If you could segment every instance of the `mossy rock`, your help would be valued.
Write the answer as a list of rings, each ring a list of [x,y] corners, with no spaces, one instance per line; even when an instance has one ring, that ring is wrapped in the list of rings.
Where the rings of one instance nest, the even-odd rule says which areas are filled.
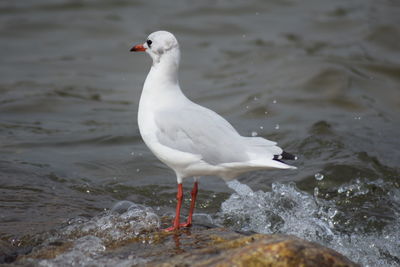
[[[153,263],[146,264],[149,266],[168,267],[175,266],[211,266],[226,267],[230,266],[245,267],[274,266],[282,267],[297,266],[359,266],[344,256],[333,250],[312,242],[306,241],[293,236],[283,235],[268,235],[256,234],[249,236],[242,237],[232,240],[224,240],[217,236],[214,237],[215,243],[205,248],[195,250],[175,256],[163,262]]]
[[[196,226],[191,229],[184,229],[171,233],[167,233],[161,230],[144,234],[141,238],[135,238],[107,243],[105,251],[96,256],[96,259],[132,259],[132,266],[176,267],[187,266],[213,266],[226,267],[230,266],[245,267],[272,266],[284,267],[293,266],[359,266],[340,254],[333,250],[312,242],[306,241],[296,237],[287,235],[273,235],[242,233],[235,232],[225,228],[216,228],[206,229]],[[61,240],[57,242],[52,242],[38,246],[30,253],[26,255],[20,255],[13,264],[17,266],[35,266],[42,260],[50,260],[69,252],[73,246],[73,240]],[[140,259],[140,263],[134,259]]]

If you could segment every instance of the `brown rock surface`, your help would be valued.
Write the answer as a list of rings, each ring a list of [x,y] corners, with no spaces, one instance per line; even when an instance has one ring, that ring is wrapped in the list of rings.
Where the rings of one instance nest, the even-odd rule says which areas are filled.
[[[162,267],[179,266],[216,266],[221,267],[236,266],[240,267],[273,266],[352,266],[359,266],[342,255],[333,250],[314,243],[303,240],[293,236],[281,235],[267,235],[257,234],[249,236],[242,236],[236,239],[229,236],[228,240],[214,232],[209,236],[213,241],[209,243],[208,247],[190,251],[173,257],[162,262],[152,262],[147,264],[147,266],[158,266]],[[204,230],[203,234],[208,232]]]
[[[221,267],[236,266],[240,267],[273,266],[359,266],[342,255],[329,248],[292,236],[275,234],[271,235],[256,234],[250,235],[239,233],[223,228],[215,228],[207,229],[196,227],[190,230],[186,229],[173,233],[166,233],[162,231],[147,233],[138,238],[116,242],[107,243],[105,251],[91,259],[89,258],[89,262],[96,260],[102,261],[112,259],[127,260],[134,266],[153,266],[157,267],[188,266],[216,266]],[[70,251],[72,245],[71,241],[66,240],[36,247],[29,255],[21,256],[14,262],[15,266],[32,266],[45,259],[54,259]]]

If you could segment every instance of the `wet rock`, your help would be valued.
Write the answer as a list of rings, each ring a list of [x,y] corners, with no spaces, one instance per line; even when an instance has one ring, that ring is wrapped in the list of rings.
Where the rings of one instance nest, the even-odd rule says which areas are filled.
[[[17,256],[17,253],[12,249],[10,245],[2,240],[0,240],[0,264],[7,263],[9,263],[15,260]]]
[[[205,248],[192,251],[178,255],[163,262],[152,262],[146,266],[158,266],[162,267],[177,266],[243,266],[249,267],[256,266],[355,266],[359,266],[344,256],[333,250],[314,243],[303,240],[293,236],[281,235],[267,235],[257,234],[242,237],[231,240],[227,240],[217,235],[211,236],[214,240],[213,244]]]
[[[270,235],[235,232],[224,228],[208,228],[204,226],[197,225],[191,229],[183,229],[174,233],[168,233],[161,231],[148,232],[131,239],[123,239],[105,243],[103,239],[90,235],[77,238],[76,240],[51,242],[42,245],[36,248],[28,255],[22,256],[14,263],[18,265],[62,266],[70,266],[74,263],[78,266],[153,266],[163,267],[182,266],[282,266],[359,266],[342,255],[326,247],[288,235]]]

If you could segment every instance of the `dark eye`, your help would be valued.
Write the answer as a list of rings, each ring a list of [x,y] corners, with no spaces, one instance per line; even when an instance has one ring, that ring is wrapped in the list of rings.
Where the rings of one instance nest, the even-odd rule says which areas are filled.
[[[149,48],[150,46],[151,48],[152,41],[151,40],[147,40],[146,42]]]

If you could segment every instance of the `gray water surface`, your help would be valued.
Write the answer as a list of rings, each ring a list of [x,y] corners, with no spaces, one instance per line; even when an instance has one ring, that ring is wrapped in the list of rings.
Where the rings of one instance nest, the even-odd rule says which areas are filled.
[[[239,179],[264,197],[280,204],[278,192],[305,195],[307,199],[290,197],[296,203],[315,198],[319,206],[301,206],[291,216],[301,221],[299,214],[313,212],[322,207],[336,209],[339,215],[333,219],[331,245],[338,250],[337,243],[347,235],[356,234],[358,239],[344,248],[355,246],[357,242],[377,243],[387,231],[392,236],[400,237],[400,167],[400,3],[388,0],[316,1],[277,0],[273,1],[173,1],[87,1],[49,0],[21,1],[3,0],[0,7],[0,238],[15,245],[23,245],[38,233],[56,228],[74,217],[94,217],[124,199],[154,208],[160,215],[174,213],[176,182],[174,174],[154,157],[141,140],[136,121],[138,103],[143,82],[150,67],[151,60],[146,54],[128,53],[132,45],[144,42],[149,33],[161,29],[173,32],[179,40],[182,52],[180,79],[185,94],[194,101],[214,110],[226,118],[245,136],[258,135],[278,142],[286,150],[299,156],[296,171],[271,171],[245,174]],[[220,180],[212,177],[200,180],[198,212],[210,214],[229,227],[267,232],[286,231],[290,216],[263,203],[262,208],[276,214],[265,217],[263,229],[258,223],[242,224],[243,211],[231,211],[233,191]],[[389,248],[370,249],[371,258],[362,264],[400,264],[400,253],[396,243],[387,242]],[[312,230],[312,226],[299,234],[303,238],[318,239],[305,233]],[[185,184],[188,193],[192,182],[188,180]],[[284,190],[278,191],[275,186],[283,186]],[[362,255],[353,250],[349,255]],[[320,213],[315,220],[325,218]],[[239,223],[231,222],[237,216]]]

